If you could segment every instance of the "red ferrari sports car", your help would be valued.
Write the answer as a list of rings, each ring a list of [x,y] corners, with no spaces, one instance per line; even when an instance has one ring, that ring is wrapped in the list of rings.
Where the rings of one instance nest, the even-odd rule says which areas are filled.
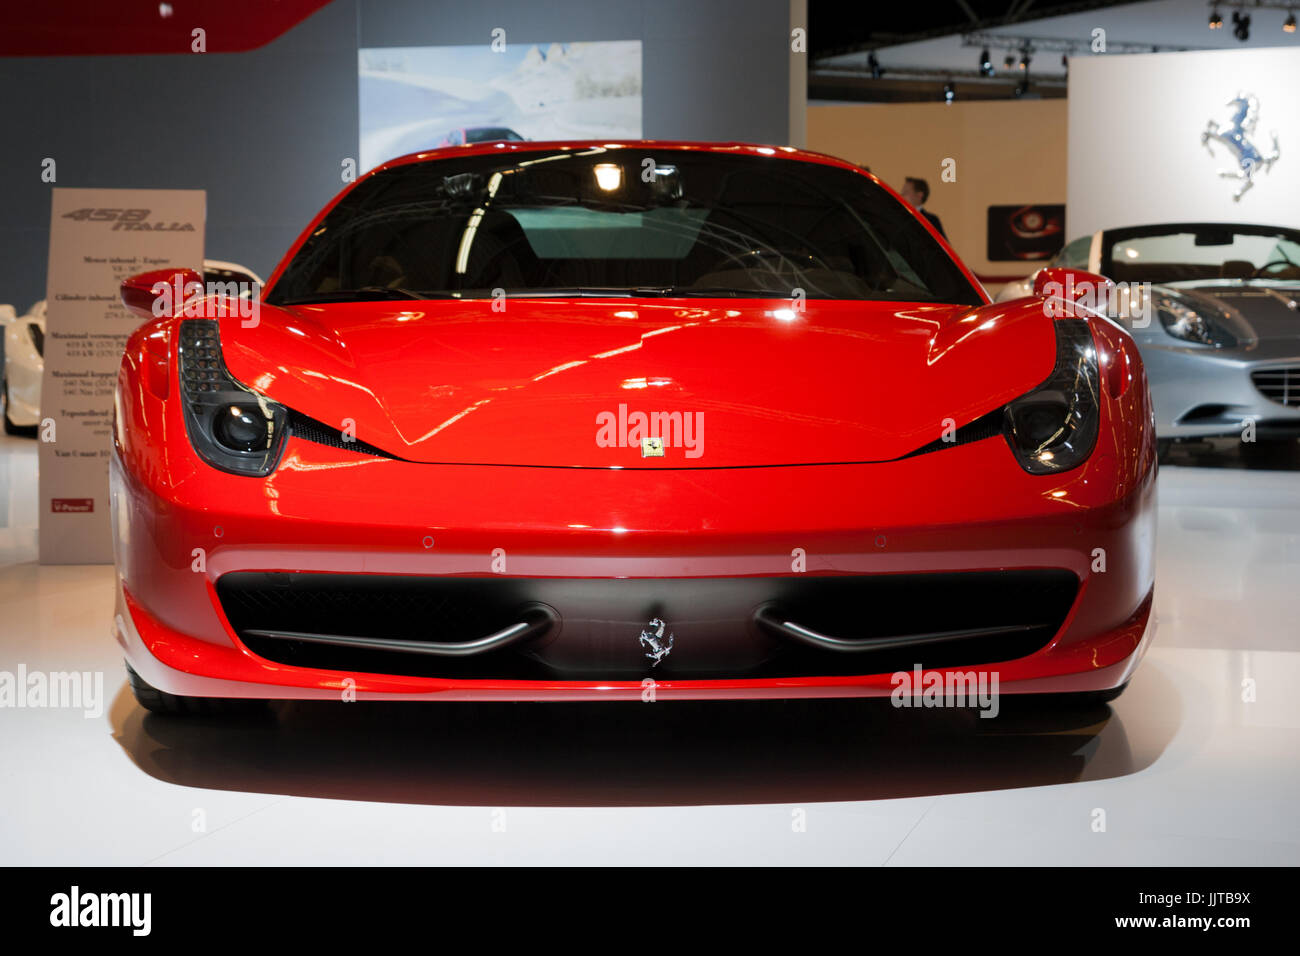
[[[799,150],[734,144],[525,142],[426,152],[387,162],[347,188],[309,225],[272,275],[253,318],[221,296],[166,298],[198,275],[151,273],[123,282],[123,302],[147,319],[129,341],[117,384],[111,479],[119,588],[114,629],[139,703],[156,712],[208,711],[235,699],[578,700],[887,696],[913,677],[941,686],[991,672],[1001,693],[1117,695],[1145,652],[1152,610],[1155,452],[1151,409],[1141,361],[1129,335],[1096,312],[1045,296],[995,305],[942,239],[885,185],[849,163]],[[1038,281],[1080,288],[1097,277],[1049,269]]]

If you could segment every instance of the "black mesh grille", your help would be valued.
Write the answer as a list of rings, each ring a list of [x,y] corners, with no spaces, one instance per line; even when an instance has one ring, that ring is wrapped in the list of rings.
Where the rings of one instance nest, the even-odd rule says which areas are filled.
[[[291,434],[307,441],[331,447],[368,455],[393,459],[398,457],[360,440],[347,440],[341,431],[295,411],[290,411],[289,426]]]
[[[942,450],[1000,435],[1003,429],[1004,415],[1003,409],[999,408],[980,417],[956,429],[949,440],[939,438],[903,457],[907,458]]]
[[[606,579],[406,576],[371,574],[232,572],[217,580],[217,593],[232,628],[255,654],[279,663],[348,671],[440,677],[515,679],[638,679],[651,671],[638,637],[652,619],[662,619],[676,639],[672,653],[653,669],[654,676],[669,679],[805,676],[889,673],[914,667],[974,666],[1023,657],[1045,646],[1061,627],[1078,591],[1078,577],[1063,569],[947,573],[703,578]],[[554,609],[559,625],[538,639],[467,658],[431,657],[397,651],[339,647],[250,632],[279,632],[451,643],[472,641],[513,625],[536,603]],[[827,652],[767,633],[753,621],[759,607],[775,607],[794,620],[821,633],[857,638],[943,632],[964,628],[1000,629],[998,633],[972,639],[858,653]]]
[[[1300,407],[1300,366],[1288,366],[1253,370],[1251,374],[1252,381],[1258,390],[1269,400],[1288,407]]]
[[[179,357],[179,369],[181,388],[186,398],[193,402],[200,398],[203,393],[215,393],[234,388],[232,377],[226,368],[221,351],[218,321],[210,319],[189,319],[181,323]]]

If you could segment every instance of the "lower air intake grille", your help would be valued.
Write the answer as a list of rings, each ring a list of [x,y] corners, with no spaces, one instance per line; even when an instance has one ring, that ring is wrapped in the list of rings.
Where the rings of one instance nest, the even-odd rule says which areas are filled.
[[[228,622],[251,651],[277,663],[346,671],[453,678],[535,679],[640,679],[652,671],[646,644],[659,623],[672,652],[652,667],[654,676],[669,679],[812,676],[890,673],[913,668],[988,664],[1023,657],[1044,647],[1060,629],[1079,591],[1078,577],[1064,568],[949,573],[800,575],[770,577],[611,579],[401,576],[382,574],[231,572],[218,579],[217,593]],[[764,629],[755,622],[756,610],[763,608],[821,634],[868,638],[987,628],[988,636],[853,653],[817,650]],[[532,639],[474,656],[448,657],[325,643],[340,636],[368,640],[462,644],[506,629],[527,618],[526,609],[541,605],[553,610],[555,626]]]
[[[1300,366],[1273,367],[1251,371],[1251,379],[1258,390],[1269,400],[1288,407],[1300,407]]]

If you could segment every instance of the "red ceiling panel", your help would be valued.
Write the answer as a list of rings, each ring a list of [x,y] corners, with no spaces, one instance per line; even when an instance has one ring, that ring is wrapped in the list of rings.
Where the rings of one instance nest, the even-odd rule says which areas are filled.
[[[38,56],[193,53],[194,30],[202,29],[207,53],[224,53],[251,50],[270,42],[325,5],[331,0],[164,0],[31,0],[13,3],[5,12],[4,30],[0,30],[0,56]]]

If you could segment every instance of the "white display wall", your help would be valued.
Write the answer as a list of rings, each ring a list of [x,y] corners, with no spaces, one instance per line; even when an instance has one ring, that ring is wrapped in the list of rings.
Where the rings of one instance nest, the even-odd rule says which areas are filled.
[[[1068,216],[1070,239],[1107,228],[1139,224],[1187,221],[1253,222],[1300,227],[1300,49],[1252,49],[1196,52],[1075,57],[1070,60],[1069,99]],[[1251,188],[1234,200],[1243,182],[1219,176],[1220,169],[1240,170],[1237,158],[1221,142],[1201,143],[1211,121],[1226,133],[1234,127],[1230,102],[1240,93],[1256,98],[1258,109],[1255,129],[1244,135],[1264,158],[1273,154],[1275,133],[1277,158],[1268,170],[1257,170]],[[1033,148],[1031,135],[1025,148]]]

